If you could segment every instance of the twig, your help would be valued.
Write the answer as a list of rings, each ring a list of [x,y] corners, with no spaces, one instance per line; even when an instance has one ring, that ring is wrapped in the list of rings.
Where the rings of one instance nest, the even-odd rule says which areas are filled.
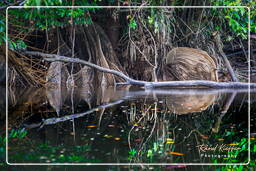
[[[145,29],[146,29],[150,36],[152,41],[153,41],[155,54],[154,61],[155,63],[153,69],[153,73],[154,81],[157,82],[157,71],[156,71],[158,67],[158,61],[157,63],[158,54],[155,40],[151,32],[144,23],[143,20],[141,22]]]

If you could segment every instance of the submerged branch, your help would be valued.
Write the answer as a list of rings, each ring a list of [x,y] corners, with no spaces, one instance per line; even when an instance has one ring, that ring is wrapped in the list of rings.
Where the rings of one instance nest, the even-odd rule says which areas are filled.
[[[83,64],[98,70],[102,72],[110,73],[120,77],[126,80],[127,84],[134,85],[144,86],[145,88],[164,87],[198,87],[219,88],[249,88],[249,86],[252,88],[256,88],[256,83],[252,83],[234,82],[219,82],[203,80],[198,80],[178,81],[173,81],[155,82],[151,82],[136,80],[129,77],[121,72],[114,70],[105,68],[86,61],[76,58],[71,58],[69,57],[52,54],[48,54],[39,52],[31,51],[26,51],[22,53],[24,53],[27,55],[32,55],[39,56],[44,58],[44,60],[51,62],[57,61],[75,63]]]

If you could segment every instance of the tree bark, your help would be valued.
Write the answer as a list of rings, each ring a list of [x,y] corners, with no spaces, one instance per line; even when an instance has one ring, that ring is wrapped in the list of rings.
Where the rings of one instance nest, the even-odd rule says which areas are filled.
[[[227,57],[223,51],[223,47],[222,47],[223,45],[221,41],[221,39],[219,33],[215,34],[217,35],[214,35],[215,42],[218,50],[227,68],[232,79],[232,81],[236,82],[240,81],[237,78],[235,73]]]
[[[23,53],[26,55],[32,55],[39,56],[44,58],[44,60],[51,62],[58,61],[74,63],[79,63],[96,69],[102,72],[113,74],[122,78],[127,81],[126,82],[125,84],[144,86],[145,88],[166,87],[197,87],[216,88],[256,88],[256,83],[252,83],[234,82],[220,82],[201,80],[181,81],[173,81],[155,82],[151,82],[136,80],[129,77],[121,72],[114,70],[105,68],[86,61],[76,58],[72,58],[53,54],[49,54],[33,51],[24,51]]]

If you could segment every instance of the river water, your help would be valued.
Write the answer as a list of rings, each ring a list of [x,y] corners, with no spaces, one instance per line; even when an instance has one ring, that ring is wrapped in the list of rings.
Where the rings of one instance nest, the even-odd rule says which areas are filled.
[[[248,122],[249,118],[248,107],[248,91],[192,89],[166,89],[146,90],[136,87],[127,87],[96,89],[89,87],[83,89],[79,88],[68,89],[62,88],[58,89],[34,88],[9,90],[8,107],[8,163],[150,163],[177,164],[181,167],[187,163],[246,163],[248,159]],[[251,112],[255,112],[255,108],[251,107]],[[255,106],[253,99],[250,106]]]

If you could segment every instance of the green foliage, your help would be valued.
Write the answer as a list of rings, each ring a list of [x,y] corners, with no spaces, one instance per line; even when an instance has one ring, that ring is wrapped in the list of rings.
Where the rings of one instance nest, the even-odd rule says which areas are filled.
[[[24,41],[20,40],[16,40],[18,41],[10,41],[9,44],[9,48],[12,50],[22,50],[26,49],[27,46]]]
[[[4,19],[1,15],[0,18],[0,45],[2,45],[6,40],[6,32]]]
[[[24,5],[27,6],[70,6],[72,5],[72,1],[70,0],[27,0]],[[74,1],[75,4],[73,5],[78,6],[94,6],[98,4],[96,3],[102,0],[95,0],[91,1],[87,0],[78,0]]]
[[[136,29],[137,25],[136,21],[135,21],[134,17],[131,17],[129,21],[129,27],[133,29]]]
[[[20,139],[25,137],[27,135],[27,131],[24,129],[12,129],[10,133],[9,134],[9,138],[20,138]]]
[[[26,26],[24,25],[28,24],[28,20],[34,28],[34,29],[39,30],[43,30],[50,29],[56,27],[62,27],[71,24],[71,18],[73,18],[73,20],[74,24],[81,25],[85,24],[86,25],[91,24],[92,22],[88,12],[90,11],[94,11],[93,7],[89,9],[90,8],[82,9],[83,8],[75,9],[64,8],[52,9],[41,8],[39,9],[9,9],[9,15],[11,19],[14,16],[16,16],[15,20],[21,21],[24,20],[26,21],[22,23],[17,23],[17,24]]]
[[[43,5],[47,6],[60,5],[64,4],[63,3],[62,0],[28,0],[25,2],[25,6],[45,6]]]
[[[6,147],[6,137],[0,135],[0,161],[5,161]]]
[[[8,140],[10,141],[14,139],[23,139],[25,136],[26,138],[27,132],[25,129],[12,129],[9,134],[9,136]],[[3,161],[1,162],[5,161],[6,149],[6,137],[4,135],[0,135],[0,161]]]
[[[243,39],[247,39],[248,37],[248,33],[249,31],[254,32],[256,33],[256,9],[255,11],[256,2],[254,1],[247,0],[243,1],[239,0],[226,0],[228,1],[216,0],[218,1],[213,1],[213,5],[218,6],[245,6],[250,7],[250,21],[249,18],[248,17],[249,13],[249,9],[244,7],[224,8],[226,9],[220,10],[215,9],[217,15],[221,18],[225,18],[228,23],[229,27],[230,25],[230,30],[237,36],[238,36]],[[250,31],[248,26],[249,22],[250,22],[251,27]],[[219,25],[218,28],[220,27]]]
[[[134,156],[136,156],[134,155],[138,152],[134,149],[132,149],[129,151],[129,155]]]
[[[250,145],[251,156],[251,160],[248,165],[229,165],[223,166],[219,169],[217,170],[236,170],[240,171],[252,169],[254,168],[255,170],[256,166],[255,156],[256,146],[256,140],[255,138],[251,138]],[[240,154],[245,151],[247,151],[248,147],[248,142],[249,142],[246,138],[242,138],[241,141],[237,142],[238,146],[242,149],[230,152],[227,153],[231,156],[238,156],[238,158],[239,160],[234,161],[234,159],[232,158],[227,158],[225,163],[230,163],[234,162],[239,163],[247,163],[248,161],[248,159],[247,158],[241,159],[241,158]]]
[[[91,2],[86,0],[77,0],[74,5],[85,6],[93,6],[90,8],[53,8],[55,9],[49,8],[28,8],[18,9],[8,8],[8,18],[9,22],[13,25],[18,25],[20,30],[16,30],[25,33],[32,29],[37,30],[46,30],[57,27],[64,27],[73,23],[76,25],[88,25],[92,23],[90,13],[94,13],[96,9],[92,7],[96,6],[98,2],[97,0]],[[71,6],[73,1],[66,0],[27,0],[23,6]],[[18,39],[20,38],[15,38],[8,37],[9,44],[9,48],[13,50],[24,49],[27,47],[23,40]],[[0,46],[6,41],[5,16],[3,12],[0,16]],[[29,25],[29,28],[26,27]],[[8,27],[10,28],[10,24]]]
[[[159,32],[159,27],[161,27],[161,23],[162,24],[164,23],[160,21],[159,11],[158,13],[157,10],[158,9],[154,9],[152,8],[150,12],[150,16],[148,16],[148,22],[149,24],[153,29],[155,33]]]
[[[22,146],[17,146],[13,145],[13,143],[17,143],[17,141],[13,141],[13,138],[9,138],[9,146],[11,147],[9,151],[9,161],[12,162],[29,162],[58,163],[67,163],[65,162],[74,163],[78,162],[81,163],[94,163],[101,162],[100,160],[92,158],[91,159],[87,157],[87,155],[92,149],[90,145],[89,144],[85,144],[80,146],[71,146],[57,145],[59,146],[52,145],[48,142],[47,142],[40,144],[38,142],[30,140],[24,139],[20,139],[18,143],[24,145]],[[27,148],[28,146],[32,146],[32,147],[29,154],[27,152],[26,146]]]
[[[175,24],[176,22],[174,18],[175,17],[171,17],[171,18],[167,16],[166,15],[161,9],[154,8],[150,8],[150,10],[146,19],[143,19],[141,22],[145,23],[145,25],[149,25],[149,26],[154,32],[155,33],[163,32],[164,30],[170,33],[172,32],[173,26],[172,24]]]

